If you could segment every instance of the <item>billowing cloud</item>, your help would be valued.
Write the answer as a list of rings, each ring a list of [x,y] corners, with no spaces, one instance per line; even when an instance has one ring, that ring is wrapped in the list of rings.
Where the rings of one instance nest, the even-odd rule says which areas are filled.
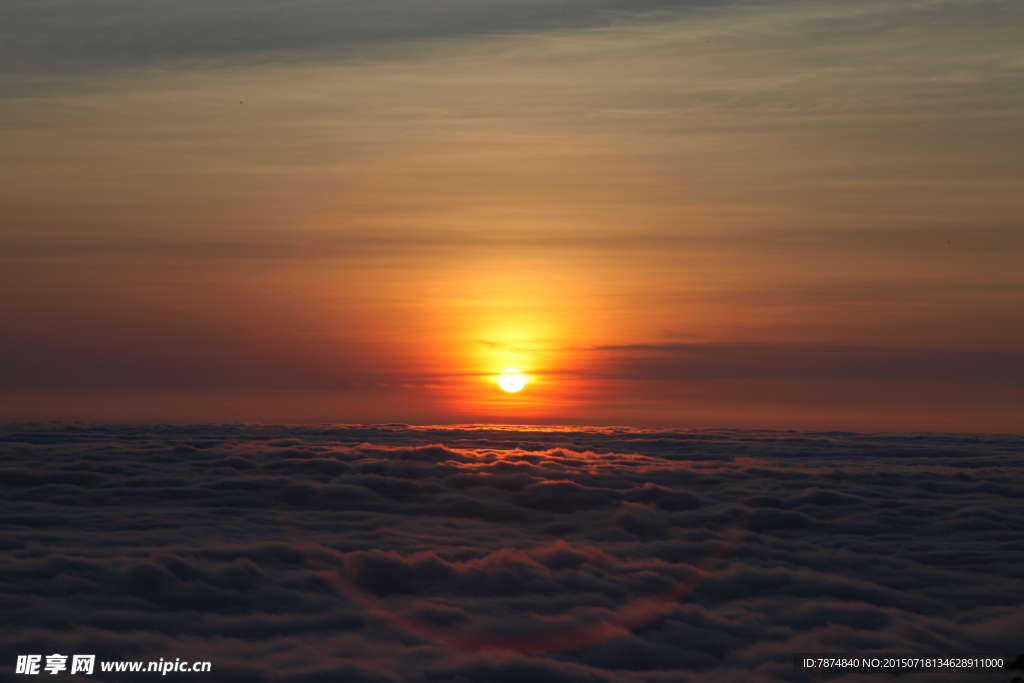
[[[1021,647],[1019,626],[1024,615],[1021,470],[1023,441],[1017,436],[573,428],[223,425],[104,425],[7,423],[0,434],[3,547],[0,581],[9,618],[0,655],[8,668],[20,653],[96,654],[100,660],[210,660],[217,680],[284,682],[317,681],[570,681],[634,683],[803,680],[790,663],[794,652],[1014,652]],[[1010,681],[1005,671],[975,680]]]

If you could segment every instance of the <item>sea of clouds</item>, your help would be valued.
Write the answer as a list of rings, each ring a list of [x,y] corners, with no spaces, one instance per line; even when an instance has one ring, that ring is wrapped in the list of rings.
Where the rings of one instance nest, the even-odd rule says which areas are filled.
[[[313,425],[112,425],[53,423],[0,425],[0,603],[5,620],[0,645],[0,681],[32,680],[13,668],[19,654],[95,654],[99,660],[209,660],[212,673],[169,673],[176,680],[302,683],[627,683],[887,680],[892,674],[795,671],[793,653],[1013,653],[1024,651],[1024,436],[596,428],[444,427]],[[1010,682],[1020,671],[903,673],[898,680]],[[156,675],[97,673],[94,680],[147,680]]]

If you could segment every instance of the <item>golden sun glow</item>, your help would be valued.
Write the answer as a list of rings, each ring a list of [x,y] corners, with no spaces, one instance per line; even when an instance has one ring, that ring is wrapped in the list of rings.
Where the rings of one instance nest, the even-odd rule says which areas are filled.
[[[498,376],[497,381],[501,389],[506,392],[513,393],[517,392],[524,388],[526,381],[526,377],[517,368],[510,368],[505,370]]]

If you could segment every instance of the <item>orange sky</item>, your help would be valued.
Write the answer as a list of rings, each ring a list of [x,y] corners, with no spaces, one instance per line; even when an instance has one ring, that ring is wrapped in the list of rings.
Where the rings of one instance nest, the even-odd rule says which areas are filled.
[[[9,41],[0,137],[0,311],[7,329],[0,342],[0,419],[461,423],[469,421],[880,430],[1021,431],[1024,370],[1024,242],[1020,228],[1022,164],[1019,42],[1006,3],[948,1],[910,10],[887,3],[784,3],[622,12],[614,22],[575,7],[575,20],[539,17],[499,31],[478,16],[443,32],[424,17],[371,37],[324,38],[309,15],[307,47],[242,32],[228,41],[199,31],[192,43],[152,39],[150,52],[133,52],[97,22],[82,29],[95,42],[62,40],[70,16],[40,25],[38,42]],[[531,382],[515,396],[499,391],[493,377],[507,367],[522,368]],[[210,20],[167,5],[181,31]],[[258,24],[258,9],[233,9]],[[131,17],[145,34],[150,16]]]

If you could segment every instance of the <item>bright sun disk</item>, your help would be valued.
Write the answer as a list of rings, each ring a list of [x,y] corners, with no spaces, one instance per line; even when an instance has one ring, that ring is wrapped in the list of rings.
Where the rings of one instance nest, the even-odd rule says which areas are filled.
[[[510,368],[503,371],[497,380],[500,388],[506,392],[512,393],[520,391],[526,385],[526,377],[517,368]]]

